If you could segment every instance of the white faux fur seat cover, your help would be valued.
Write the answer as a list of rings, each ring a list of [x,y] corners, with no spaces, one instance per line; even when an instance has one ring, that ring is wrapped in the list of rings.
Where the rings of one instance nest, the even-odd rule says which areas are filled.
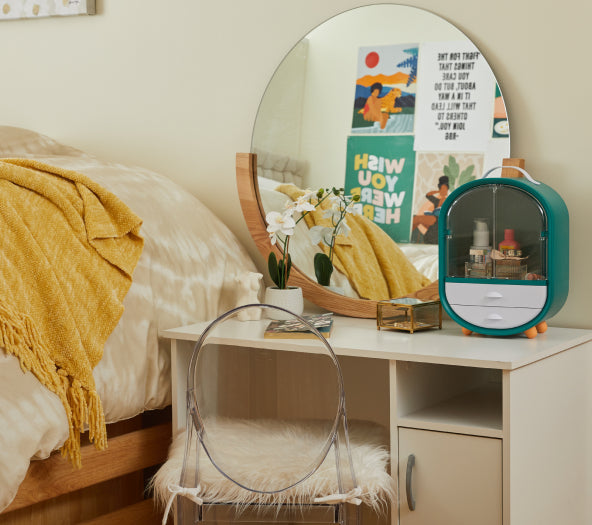
[[[252,485],[264,490],[273,490],[285,485],[285,481],[293,471],[301,473],[303,464],[311,464],[327,437],[321,426],[310,421],[305,424],[282,421],[252,421],[227,419],[217,423],[216,441],[225,451],[232,450],[234,457],[225,456],[226,463],[235,465],[240,464],[244,475],[240,478],[252,480]],[[209,503],[267,503],[278,504],[297,503],[308,504],[316,498],[339,493],[336,476],[335,455],[331,448],[324,462],[312,476],[288,490],[274,494],[262,494],[245,490],[220,474],[204,453],[200,455],[200,498]],[[350,446],[353,464],[362,502],[378,511],[383,510],[395,495],[395,484],[388,472],[389,465],[388,436],[384,428],[373,423],[353,421],[349,425]],[[163,505],[171,495],[168,487],[179,484],[183,461],[186,432],[181,432],[174,439],[170,449],[168,459],[153,479],[155,498]],[[262,458],[252,457],[247,463],[240,452],[246,441],[256,440]],[[342,453],[342,472],[348,475],[348,464]],[[286,462],[285,450],[290,450],[290,462]],[[190,465],[196,464],[194,457]],[[279,460],[274,462],[274,454]]]

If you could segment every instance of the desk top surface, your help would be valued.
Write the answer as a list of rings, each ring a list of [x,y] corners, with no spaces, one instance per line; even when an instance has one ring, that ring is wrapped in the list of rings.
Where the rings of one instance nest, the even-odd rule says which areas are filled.
[[[328,341],[336,355],[418,362],[510,370],[522,367],[592,340],[592,331],[579,329],[549,327],[546,333],[540,334],[533,340],[521,335],[506,337],[497,337],[476,335],[464,336],[459,326],[451,322],[444,322],[442,330],[435,329],[412,333],[388,330],[377,330],[375,320],[334,316],[334,328]],[[264,339],[263,334],[269,319],[258,321],[246,321],[228,320],[224,322],[224,333],[214,339],[220,344],[231,344],[237,346],[268,348],[280,350],[316,353],[319,348],[319,341],[306,339]],[[204,330],[210,325],[207,321],[191,325],[160,331],[159,336],[166,338],[187,341],[197,341]]]

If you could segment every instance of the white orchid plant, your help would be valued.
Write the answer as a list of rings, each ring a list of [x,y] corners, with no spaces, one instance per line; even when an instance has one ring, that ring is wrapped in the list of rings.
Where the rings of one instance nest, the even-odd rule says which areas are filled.
[[[275,285],[280,289],[286,289],[292,264],[289,252],[289,242],[297,223],[304,218],[306,214],[315,209],[316,205],[311,202],[315,194],[310,190],[305,190],[304,194],[295,201],[289,201],[284,212],[270,211],[266,216],[267,228],[272,246],[279,242],[282,246],[282,258],[278,261],[275,252],[271,251],[268,258],[268,270],[271,278]],[[295,220],[294,215],[296,212],[301,213],[300,217]]]
[[[279,262],[274,251],[270,252],[268,259],[268,271],[273,282],[280,289],[286,289],[292,264],[289,248],[290,237],[294,234],[295,227],[308,213],[314,210],[326,199],[330,199],[331,207],[325,210],[324,217],[331,219],[332,227],[324,226],[314,226],[310,231],[311,239],[314,244],[325,243],[329,248],[329,257],[324,253],[315,254],[314,265],[318,283],[328,286],[333,270],[333,250],[336,237],[340,234],[347,235],[350,231],[345,219],[346,214],[359,212],[355,204],[359,201],[359,196],[345,195],[343,188],[327,190],[321,188],[316,192],[305,190],[303,195],[293,201],[287,202],[285,212],[272,211],[266,214],[267,229],[272,245],[281,244],[282,250],[282,256]],[[300,213],[300,217],[294,218],[294,213]]]
[[[314,263],[315,273],[318,283],[324,286],[329,286],[333,269],[333,258],[336,239],[339,235],[349,236],[350,230],[345,217],[349,214],[356,215],[361,214],[361,206],[358,201],[360,200],[359,195],[346,195],[343,188],[339,189],[334,188],[325,191],[330,202],[330,207],[325,210],[323,217],[331,220],[331,226],[313,226],[309,232],[313,244],[325,244],[329,249],[328,255],[323,252],[315,254]]]

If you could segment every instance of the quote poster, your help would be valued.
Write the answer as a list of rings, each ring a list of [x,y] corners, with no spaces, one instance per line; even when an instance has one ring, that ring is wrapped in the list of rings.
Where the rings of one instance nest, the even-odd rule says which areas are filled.
[[[421,45],[419,57],[418,74],[421,78],[418,88],[417,96],[422,102],[416,112],[415,135],[415,149],[427,151],[486,151],[491,135],[496,84],[495,77],[484,58],[471,42],[428,42]]]
[[[415,166],[415,153],[413,149],[413,136],[409,135],[400,136],[349,136],[347,144],[346,171],[344,188],[346,193],[359,194],[364,216],[379,226],[396,242],[410,242]]]

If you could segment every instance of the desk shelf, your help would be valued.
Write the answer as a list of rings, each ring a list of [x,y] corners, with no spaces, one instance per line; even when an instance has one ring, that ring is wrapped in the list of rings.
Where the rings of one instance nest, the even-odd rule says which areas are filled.
[[[502,438],[502,398],[501,385],[496,383],[490,383],[453,397],[423,408],[414,412],[398,418],[398,426],[421,429],[497,438]]]
[[[492,369],[444,365],[431,363],[398,362],[396,374],[397,388],[397,426],[498,438],[502,438],[502,374],[500,370]]]

